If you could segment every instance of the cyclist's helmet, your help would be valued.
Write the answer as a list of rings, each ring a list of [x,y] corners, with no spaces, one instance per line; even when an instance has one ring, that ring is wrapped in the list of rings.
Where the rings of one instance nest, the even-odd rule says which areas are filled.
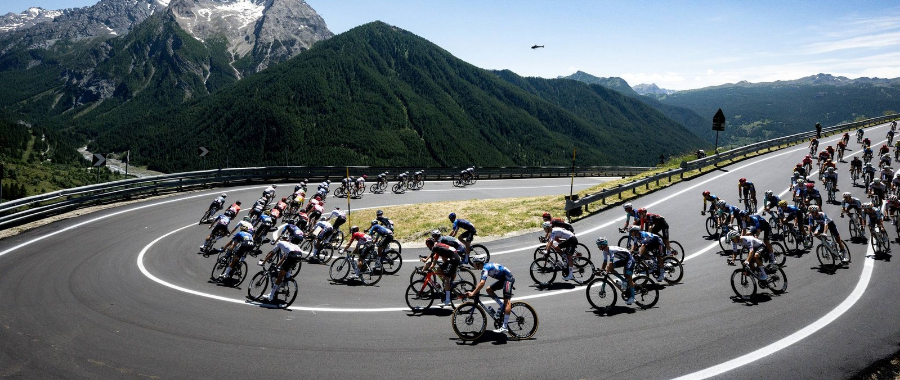
[[[827,168],[827,172],[829,173],[833,173],[835,170],[836,169],[832,167],[828,167],[830,168]]]
[[[359,232],[359,227],[357,226],[353,226],[350,228],[350,232],[353,233]]]
[[[814,184],[812,183],[806,183],[805,186],[807,189],[812,189],[814,188]]]
[[[552,217],[550,213],[546,212],[542,214],[542,218],[546,220],[546,219],[550,219]]]
[[[809,154],[804,157],[807,159],[811,159],[811,154],[810,156]]]
[[[377,210],[376,215],[379,216],[383,216],[383,214],[384,214],[382,210]]]
[[[872,167],[872,165],[869,161],[869,163],[865,163],[867,164],[865,165],[867,168]]]
[[[875,178],[874,181],[874,183],[881,183],[881,179],[879,178]]]
[[[810,213],[817,213],[819,210],[819,206],[815,205],[810,205],[808,209]]]
[[[325,181],[327,183],[325,184],[330,184],[331,183],[330,179]]]
[[[363,179],[367,179],[367,175],[363,175],[362,177]]]
[[[728,238],[728,240],[735,240],[739,238],[740,236],[740,234],[736,231],[730,231],[727,236]]]
[[[898,197],[895,195],[890,195],[888,198],[889,201],[894,202],[898,200]]]
[[[710,192],[709,191],[705,191],[701,194],[705,197],[709,196],[710,194]]]
[[[372,220],[371,223],[372,227],[373,226],[378,224],[378,220],[376,219],[377,220]]]
[[[227,194],[223,193],[221,195],[222,198],[226,198],[227,196]]]
[[[863,209],[872,209],[873,207],[872,203],[867,203],[869,202],[862,204]]]
[[[743,218],[747,217],[749,215],[745,210],[744,212],[743,210],[738,212],[738,217]]]
[[[739,181],[739,183],[743,184],[744,183],[747,181],[746,178],[740,178]]]
[[[778,206],[782,207],[786,207],[788,205],[787,202],[788,201],[782,200],[778,203]]]
[[[646,208],[640,208],[636,211],[640,214],[646,214],[647,212]]]
[[[546,230],[551,228],[551,223],[548,221],[542,223],[542,228]]]
[[[441,232],[438,230],[436,229],[431,231],[431,237],[436,240],[440,238],[441,236]]]
[[[287,199],[286,197],[282,197],[281,201],[284,202],[288,201],[287,200]]]
[[[596,240],[596,244],[598,247],[602,246],[606,246],[608,245],[608,241],[605,237],[601,237]]]
[[[425,243],[428,249],[432,249],[435,244],[435,240],[431,238],[427,238],[429,239],[426,239]]]
[[[241,220],[249,222],[251,221],[251,217],[250,216],[246,216]]]
[[[470,256],[470,260],[473,264],[478,263],[485,263],[487,256],[484,254],[476,254]]]
[[[640,231],[640,227],[638,226],[632,226],[629,228],[629,232],[636,232]]]
[[[449,220],[452,221],[456,220],[456,214],[454,213],[450,213],[448,216]]]
[[[240,224],[240,230],[245,232],[249,230],[249,226],[246,224],[242,224],[244,223]]]
[[[274,188],[277,188],[277,184],[272,184],[273,189]]]
[[[235,204],[239,206],[241,205],[241,202],[240,201],[236,201]]]
[[[627,203],[623,205],[623,207],[625,210],[629,210],[632,209],[632,205],[631,203]]]
[[[720,208],[722,208],[726,206],[726,202],[722,200],[721,200],[717,202],[716,206]]]
[[[774,194],[772,190],[769,190],[765,191],[764,195],[766,196],[764,197],[770,197]]]
[[[849,198],[853,195],[849,192],[845,192],[841,195],[845,198]]]

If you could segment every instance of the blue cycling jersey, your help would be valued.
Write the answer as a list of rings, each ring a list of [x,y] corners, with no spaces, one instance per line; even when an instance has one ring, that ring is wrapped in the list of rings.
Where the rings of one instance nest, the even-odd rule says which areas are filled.
[[[501,265],[496,263],[485,263],[482,271],[481,280],[485,280],[489,277],[500,280],[511,280],[513,277],[512,273],[507,269]]]
[[[450,236],[443,236],[439,239],[438,243],[442,243],[452,247],[456,249],[460,253],[465,251],[465,245],[460,241],[454,237]]]
[[[461,228],[467,231],[475,231],[475,228],[473,224],[467,220],[463,219],[457,219],[453,222],[452,231],[456,231],[460,228]]]
[[[387,228],[381,225],[376,225],[371,226],[367,233],[371,236],[371,235],[376,234],[379,236],[385,236],[392,235],[392,231]]]
[[[779,211],[782,216],[786,215],[798,217],[801,215],[801,210],[798,208],[794,206],[788,206],[779,210]]]
[[[251,243],[253,242],[253,238],[251,234],[245,231],[240,231],[233,236],[232,241],[240,243]]]

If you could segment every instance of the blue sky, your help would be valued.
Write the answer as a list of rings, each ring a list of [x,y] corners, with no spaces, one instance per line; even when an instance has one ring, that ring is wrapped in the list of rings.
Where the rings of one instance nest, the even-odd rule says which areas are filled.
[[[485,69],[509,69],[521,75],[553,78],[580,70],[596,76],[619,76],[631,84],[656,83],[659,87],[681,90],[741,81],[760,82],[795,79],[823,72],[855,78],[863,76],[889,78],[900,77],[900,2],[892,1],[572,1],[496,1],[306,0],[324,19],[333,32],[340,33],[367,22],[380,20],[410,31],[435,43],[463,60]],[[90,5],[92,0],[25,0],[0,4],[0,13],[23,11],[25,6],[39,6],[49,9]],[[529,49],[533,44],[546,45],[544,49]]]

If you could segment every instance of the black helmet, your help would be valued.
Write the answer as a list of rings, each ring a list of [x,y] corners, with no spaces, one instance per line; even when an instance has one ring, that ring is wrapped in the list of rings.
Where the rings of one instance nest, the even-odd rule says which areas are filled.
[[[383,216],[383,211],[381,210],[377,210],[376,215],[379,216]]]
[[[353,233],[355,233],[359,231],[359,227],[357,226],[353,226],[350,228],[350,232]]]

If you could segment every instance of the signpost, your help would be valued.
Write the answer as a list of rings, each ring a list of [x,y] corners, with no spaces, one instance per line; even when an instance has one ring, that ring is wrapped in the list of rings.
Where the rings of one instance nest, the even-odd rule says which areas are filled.
[[[714,154],[718,154],[717,148],[718,140],[718,133],[725,130],[725,125],[726,119],[724,114],[722,110],[718,109],[717,113],[714,115],[713,120],[712,131],[716,131],[716,135],[715,146]]]
[[[203,158],[203,169],[206,169],[205,164],[205,157],[209,152],[209,151],[206,147],[200,146],[199,148],[198,146],[199,156],[199,157]]]
[[[99,183],[100,170],[99,166],[104,166],[106,165],[106,161],[107,159],[105,154],[97,153],[95,153],[92,158],[92,166],[97,168],[96,173],[97,171],[97,178],[96,183]]]

